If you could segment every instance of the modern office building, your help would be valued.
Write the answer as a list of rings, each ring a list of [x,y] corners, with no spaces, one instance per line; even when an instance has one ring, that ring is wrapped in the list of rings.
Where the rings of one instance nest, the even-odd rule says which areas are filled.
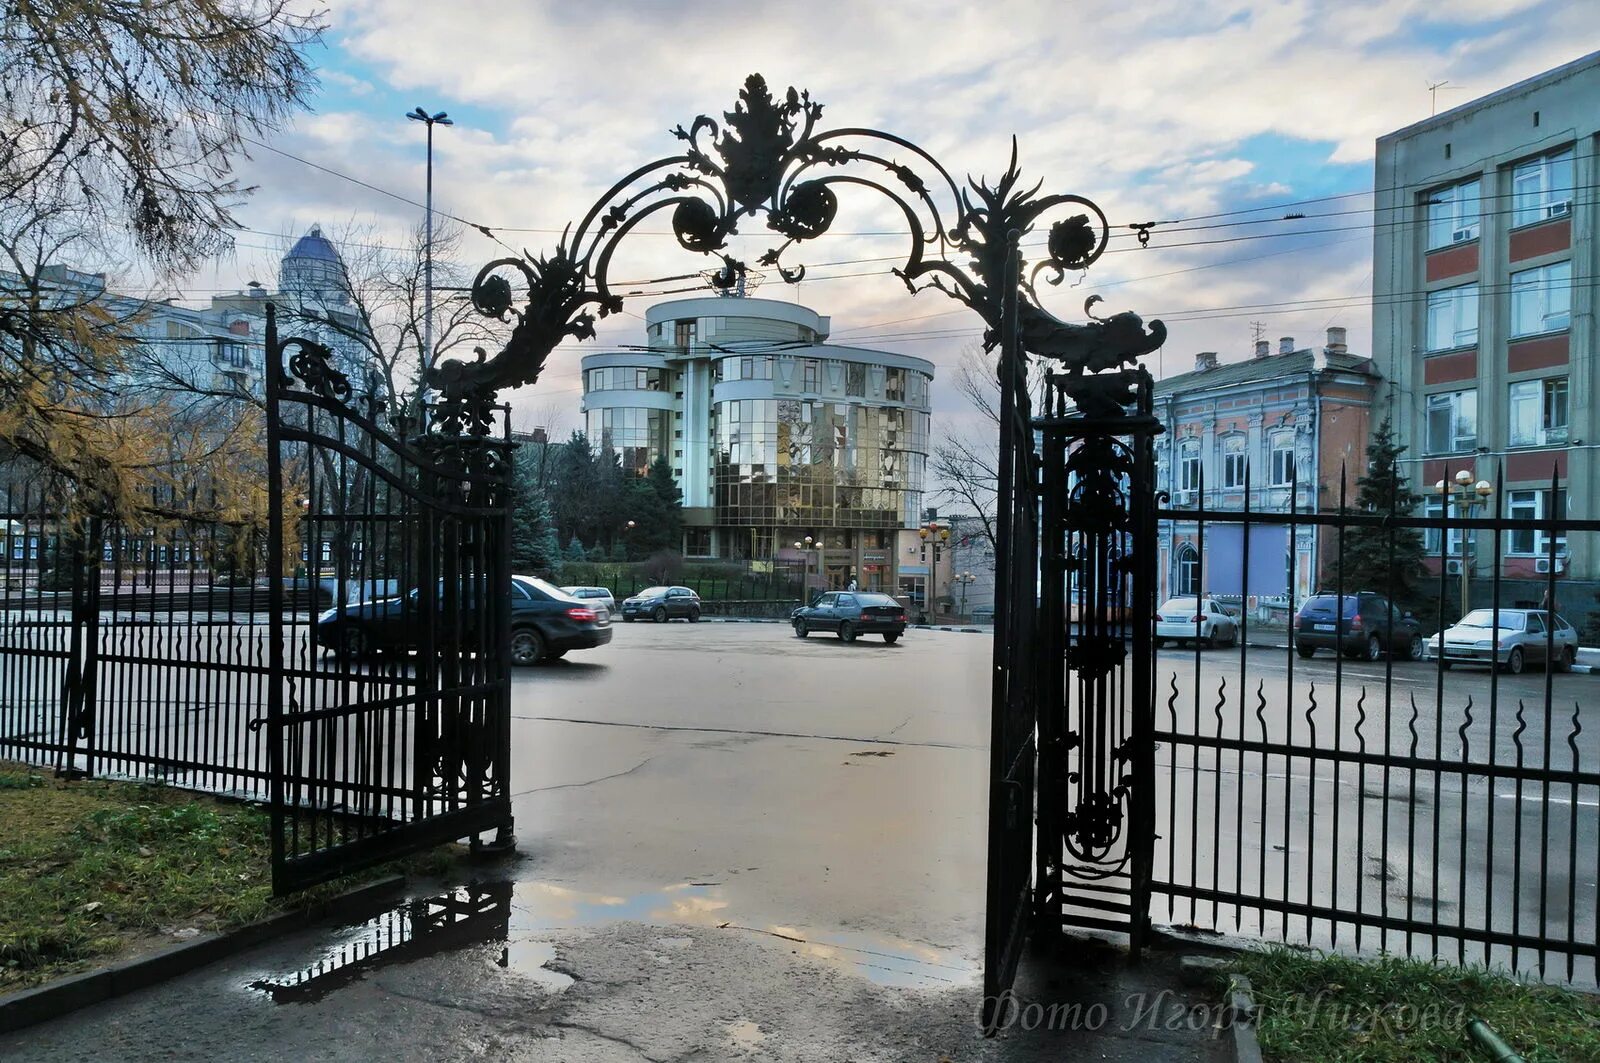
[[[1292,336],[1279,339],[1276,352],[1267,340],[1258,341],[1250,359],[1220,364],[1215,351],[1198,354],[1194,371],[1161,379],[1155,387],[1155,411],[1166,430],[1157,440],[1158,489],[1169,493],[1174,507],[1237,511],[1307,514],[1338,509],[1342,476],[1349,499],[1355,499],[1356,481],[1363,473],[1373,404],[1379,383],[1371,359],[1348,352],[1344,327],[1330,327],[1321,348],[1299,348]],[[1163,532],[1158,593],[1163,596],[1206,594],[1241,603],[1258,615],[1270,615],[1304,599],[1324,582],[1324,566],[1333,556],[1332,532],[1307,526],[1294,529],[1269,523],[1251,525],[1247,555],[1243,527],[1236,523],[1207,524],[1191,521],[1168,523]]]
[[[657,456],[668,457],[685,502],[685,555],[763,562],[803,560],[792,544],[809,536],[821,549],[804,556],[816,585],[845,587],[853,578],[862,589],[897,589],[896,532],[921,523],[933,368],[925,359],[828,342],[830,319],[797,304],[763,299],[707,296],[658,304],[647,311],[646,345],[640,351],[594,354],[582,359],[586,431],[593,446],[614,448],[626,470],[642,475]]]
[[[1596,237],[1600,214],[1595,195],[1600,124],[1600,53],[1595,53],[1382,137],[1376,145],[1373,338],[1375,360],[1385,380],[1380,397],[1416,462],[1409,467],[1414,489],[1424,490],[1465,470],[1471,479],[1494,481],[1503,467],[1505,492],[1488,500],[1508,517],[1599,517],[1600,473],[1595,369]],[[1510,536],[1501,565],[1508,600],[1536,600],[1549,563],[1545,532]],[[1568,579],[1600,578],[1600,557],[1591,536],[1556,542],[1558,570]],[[1493,537],[1485,536],[1467,546],[1472,577],[1490,576]],[[1448,564],[1461,565],[1460,533],[1452,533]],[[1437,571],[1440,535],[1428,540]],[[1428,512],[1439,515],[1445,502],[1435,497]]]

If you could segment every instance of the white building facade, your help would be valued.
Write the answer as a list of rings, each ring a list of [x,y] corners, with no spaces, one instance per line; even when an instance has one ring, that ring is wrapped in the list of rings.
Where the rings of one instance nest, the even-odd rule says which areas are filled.
[[[614,447],[625,470],[642,476],[657,456],[667,457],[685,502],[685,555],[760,562],[799,560],[792,544],[809,536],[822,546],[808,561],[825,586],[896,590],[896,532],[921,522],[934,369],[929,361],[894,353],[827,343],[830,319],[797,304],[762,299],[710,297],[660,303],[648,310],[645,350],[591,355],[583,358],[585,427],[592,445]]]

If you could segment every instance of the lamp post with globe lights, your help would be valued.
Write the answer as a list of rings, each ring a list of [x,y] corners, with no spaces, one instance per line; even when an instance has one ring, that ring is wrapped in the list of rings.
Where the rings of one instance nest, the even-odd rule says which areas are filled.
[[[1434,486],[1447,508],[1454,504],[1458,515],[1464,519],[1470,517],[1477,508],[1486,506],[1493,491],[1492,485],[1486,480],[1479,480],[1474,483],[1472,471],[1462,469],[1455,474],[1453,483],[1440,479]],[[1461,615],[1465,615],[1470,609],[1471,536],[1468,529],[1463,528],[1460,564],[1460,583]],[[1441,556],[1448,556],[1448,541],[1442,537],[1441,546]]]
[[[941,547],[947,545],[951,534],[949,525],[930,518],[918,530],[918,536],[923,542],[923,555],[928,564],[927,610],[931,618],[937,619],[937,588],[936,583],[938,566],[941,556]]]
[[[811,536],[807,535],[801,540],[793,541],[793,548],[800,553],[802,561],[802,582],[801,599],[802,605],[809,605],[809,583],[811,556],[821,551],[822,544]]]
[[[952,580],[961,585],[961,597],[960,618],[962,622],[967,622],[967,587],[979,577],[968,570],[952,576]]]

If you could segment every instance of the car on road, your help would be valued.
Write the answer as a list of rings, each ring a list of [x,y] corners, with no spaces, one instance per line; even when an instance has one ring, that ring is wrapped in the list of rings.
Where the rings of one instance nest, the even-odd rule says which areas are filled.
[[[1384,596],[1370,592],[1360,592],[1341,596],[1323,593],[1313,595],[1304,602],[1292,621],[1294,647],[1301,658],[1310,658],[1321,648],[1368,660],[1380,660],[1385,653],[1398,659],[1422,660],[1426,652],[1420,622],[1413,614],[1394,605]]]
[[[611,641],[612,633],[608,614],[538,578],[526,576],[511,577],[511,661],[517,665],[530,665],[563,657],[571,650],[599,647]],[[314,635],[318,645],[350,661],[381,652],[408,652],[416,649],[423,630],[419,590],[414,589],[406,594],[391,598],[358,602],[332,608],[317,616]],[[477,614],[467,607],[461,613],[468,629],[462,635],[472,640],[471,618]]]
[[[796,637],[805,638],[812,631],[833,631],[842,641],[851,642],[860,634],[880,634],[886,643],[892,645],[904,634],[908,618],[905,608],[889,595],[873,592],[856,591],[852,592],[827,592],[816,598],[811,605],[795,609],[790,616]]]
[[[568,586],[560,588],[563,592],[587,602],[594,607],[604,606],[608,616],[616,613],[617,607],[613,594],[608,588],[595,586]]]
[[[1429,655],[1447,669],[1458,663],[1497,666],[1512,674],[1521,674],[1527,664],[1553,662],[1557,671],[1569,671],[1575,662],[1578,643],[1576,630],[1560,615],[1537,609],[1502,609],[1497,612],[1492,609],[1472,609],[1455,624],[1430,640]]]
[[[1167,641],[1180,642],[1195,642],[1197,646],[1206,645],[1217,647],[1235,646],[1238,639],[1238,627],[1236,619],[1213,598],[1177,597],[1168,600],[1158,609],[1154,644],[1158,649]]]
[[[694,624],[701,619],[702,603],[697,593],[689,588],[678,586],[658,586],[648,588],[624,600],[621,606],[621,615],[625,622],[648,618],[658,623],[664,623],[671,619],[682,618]]]

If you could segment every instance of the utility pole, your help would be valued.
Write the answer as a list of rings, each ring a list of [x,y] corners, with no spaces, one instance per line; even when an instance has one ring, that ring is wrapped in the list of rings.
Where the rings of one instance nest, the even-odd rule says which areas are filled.
[[[443,111],[431,115],[419,106],[405,116],[409,119],[423,122],[427,128],[425,215],[423,349],[421,353],[420,366],[422,377],[426,376],[433,354],[432,326],[433,322],[433,235],[432,218],[433,158],[433,129],[436,124],[447,126],[454,124]],[[427,399],[425,392],[423,397],[424,417]]]

